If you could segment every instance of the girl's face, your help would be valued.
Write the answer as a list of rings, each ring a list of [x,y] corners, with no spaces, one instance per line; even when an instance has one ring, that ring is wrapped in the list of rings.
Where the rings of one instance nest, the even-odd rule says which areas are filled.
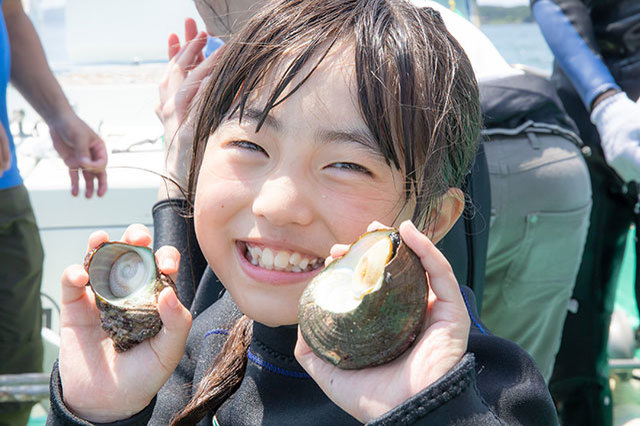
[[[353,50],[344,44],[336,45],[314,73],[292,96],[271,111],[259,132],[255,132],[256,125],[271,88],[272,80],[267,80],[264,89],[248,104],[241,123],[237,116],[228,117],[211,136],[206,147],[198,179],[195,203],[195,224],[198,241],[209,264],[224,284],[243,313],[262,323],[273,326],[297,323],[298,300],[310,279],[320,271],[332,245],[354,241],[374,219],[391,226],[404,205],[403,175],[386,163],[361,116],[355,93]],[[291,83],[296,85],[305,73]]]

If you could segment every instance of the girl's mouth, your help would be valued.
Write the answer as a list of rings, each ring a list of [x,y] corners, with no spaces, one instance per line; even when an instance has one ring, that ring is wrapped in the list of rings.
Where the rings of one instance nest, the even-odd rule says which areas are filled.
[[[254,265],[267,270],[271,270],[296,273],[309,272],[322,267],[324,262],[323,258],[313,257],[301,253],[271,248],[252,243],[243,242],[244,247],[243,254],[247,261]]]

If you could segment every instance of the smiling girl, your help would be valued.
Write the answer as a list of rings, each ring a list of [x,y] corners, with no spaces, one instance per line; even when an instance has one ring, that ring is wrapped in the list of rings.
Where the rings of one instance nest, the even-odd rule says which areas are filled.
[[[126,424],[279,425],[328,424],[554,424],[555,413],[543,381],[530,358],[515,345],[491,335],[475,320],[473,294],[458,285],[447,261],[433,245],[446,234],[462,212],[464,197],[458,188],[475,154],[479,125],[478,91],[469,61],[433,9],[418,9],[400,0],[280,0],[256,15],[220,54],[198,105],[188,193],[193,202],[196,237],[209,266],[228,292],[194,320],[169,288],[160,294],[159,311],[164,324],[162,332],[125,353],[116,353],[101,326],[86,273],[79,265],[68,267],[63,276],[60,366],[53,371],[51,424],[92,422]],[[325,257],[344,254],[344,245],[379,225],[398,226],[403,240],[418,255],[430,281],[429,309],[422,334],[405,354],[386,365],[355,371],[342,371],[317,359],[296,332],[298,300],[309,280],[321,270]],[[155,254],[164,273],[176,274],[180,255],[174,247],[163,247]],[[122,238],[131,244],[149,245],[149,231],[132,225]],[[89,250],[109,238],[100,231],[89,238]],[[203,280],[215,280],[214,274],[204,274]]]

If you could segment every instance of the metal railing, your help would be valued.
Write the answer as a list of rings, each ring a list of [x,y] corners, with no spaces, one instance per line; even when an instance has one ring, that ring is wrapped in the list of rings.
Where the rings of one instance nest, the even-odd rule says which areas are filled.
[[[47,373],[25,373],[21,374],[6,374],[0,375],[0,403],[11,402],[36,402],[49,398],[49,379],[50,375]]]

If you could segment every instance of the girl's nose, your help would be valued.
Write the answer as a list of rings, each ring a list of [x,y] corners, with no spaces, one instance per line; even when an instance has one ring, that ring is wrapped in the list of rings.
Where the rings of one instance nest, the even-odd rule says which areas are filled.
[[[276,178],[267,180],[262,184],[253,202],[252,210],[255,215],[264,218],[272,224],[278,226],[282,226],[294,224],[299,225],[307,225],[311,223],[313,215],[312,212],[312,199],[313,195],[308,192],[303,191],[301,183],[296,183],[290,176],[281,176]]]

